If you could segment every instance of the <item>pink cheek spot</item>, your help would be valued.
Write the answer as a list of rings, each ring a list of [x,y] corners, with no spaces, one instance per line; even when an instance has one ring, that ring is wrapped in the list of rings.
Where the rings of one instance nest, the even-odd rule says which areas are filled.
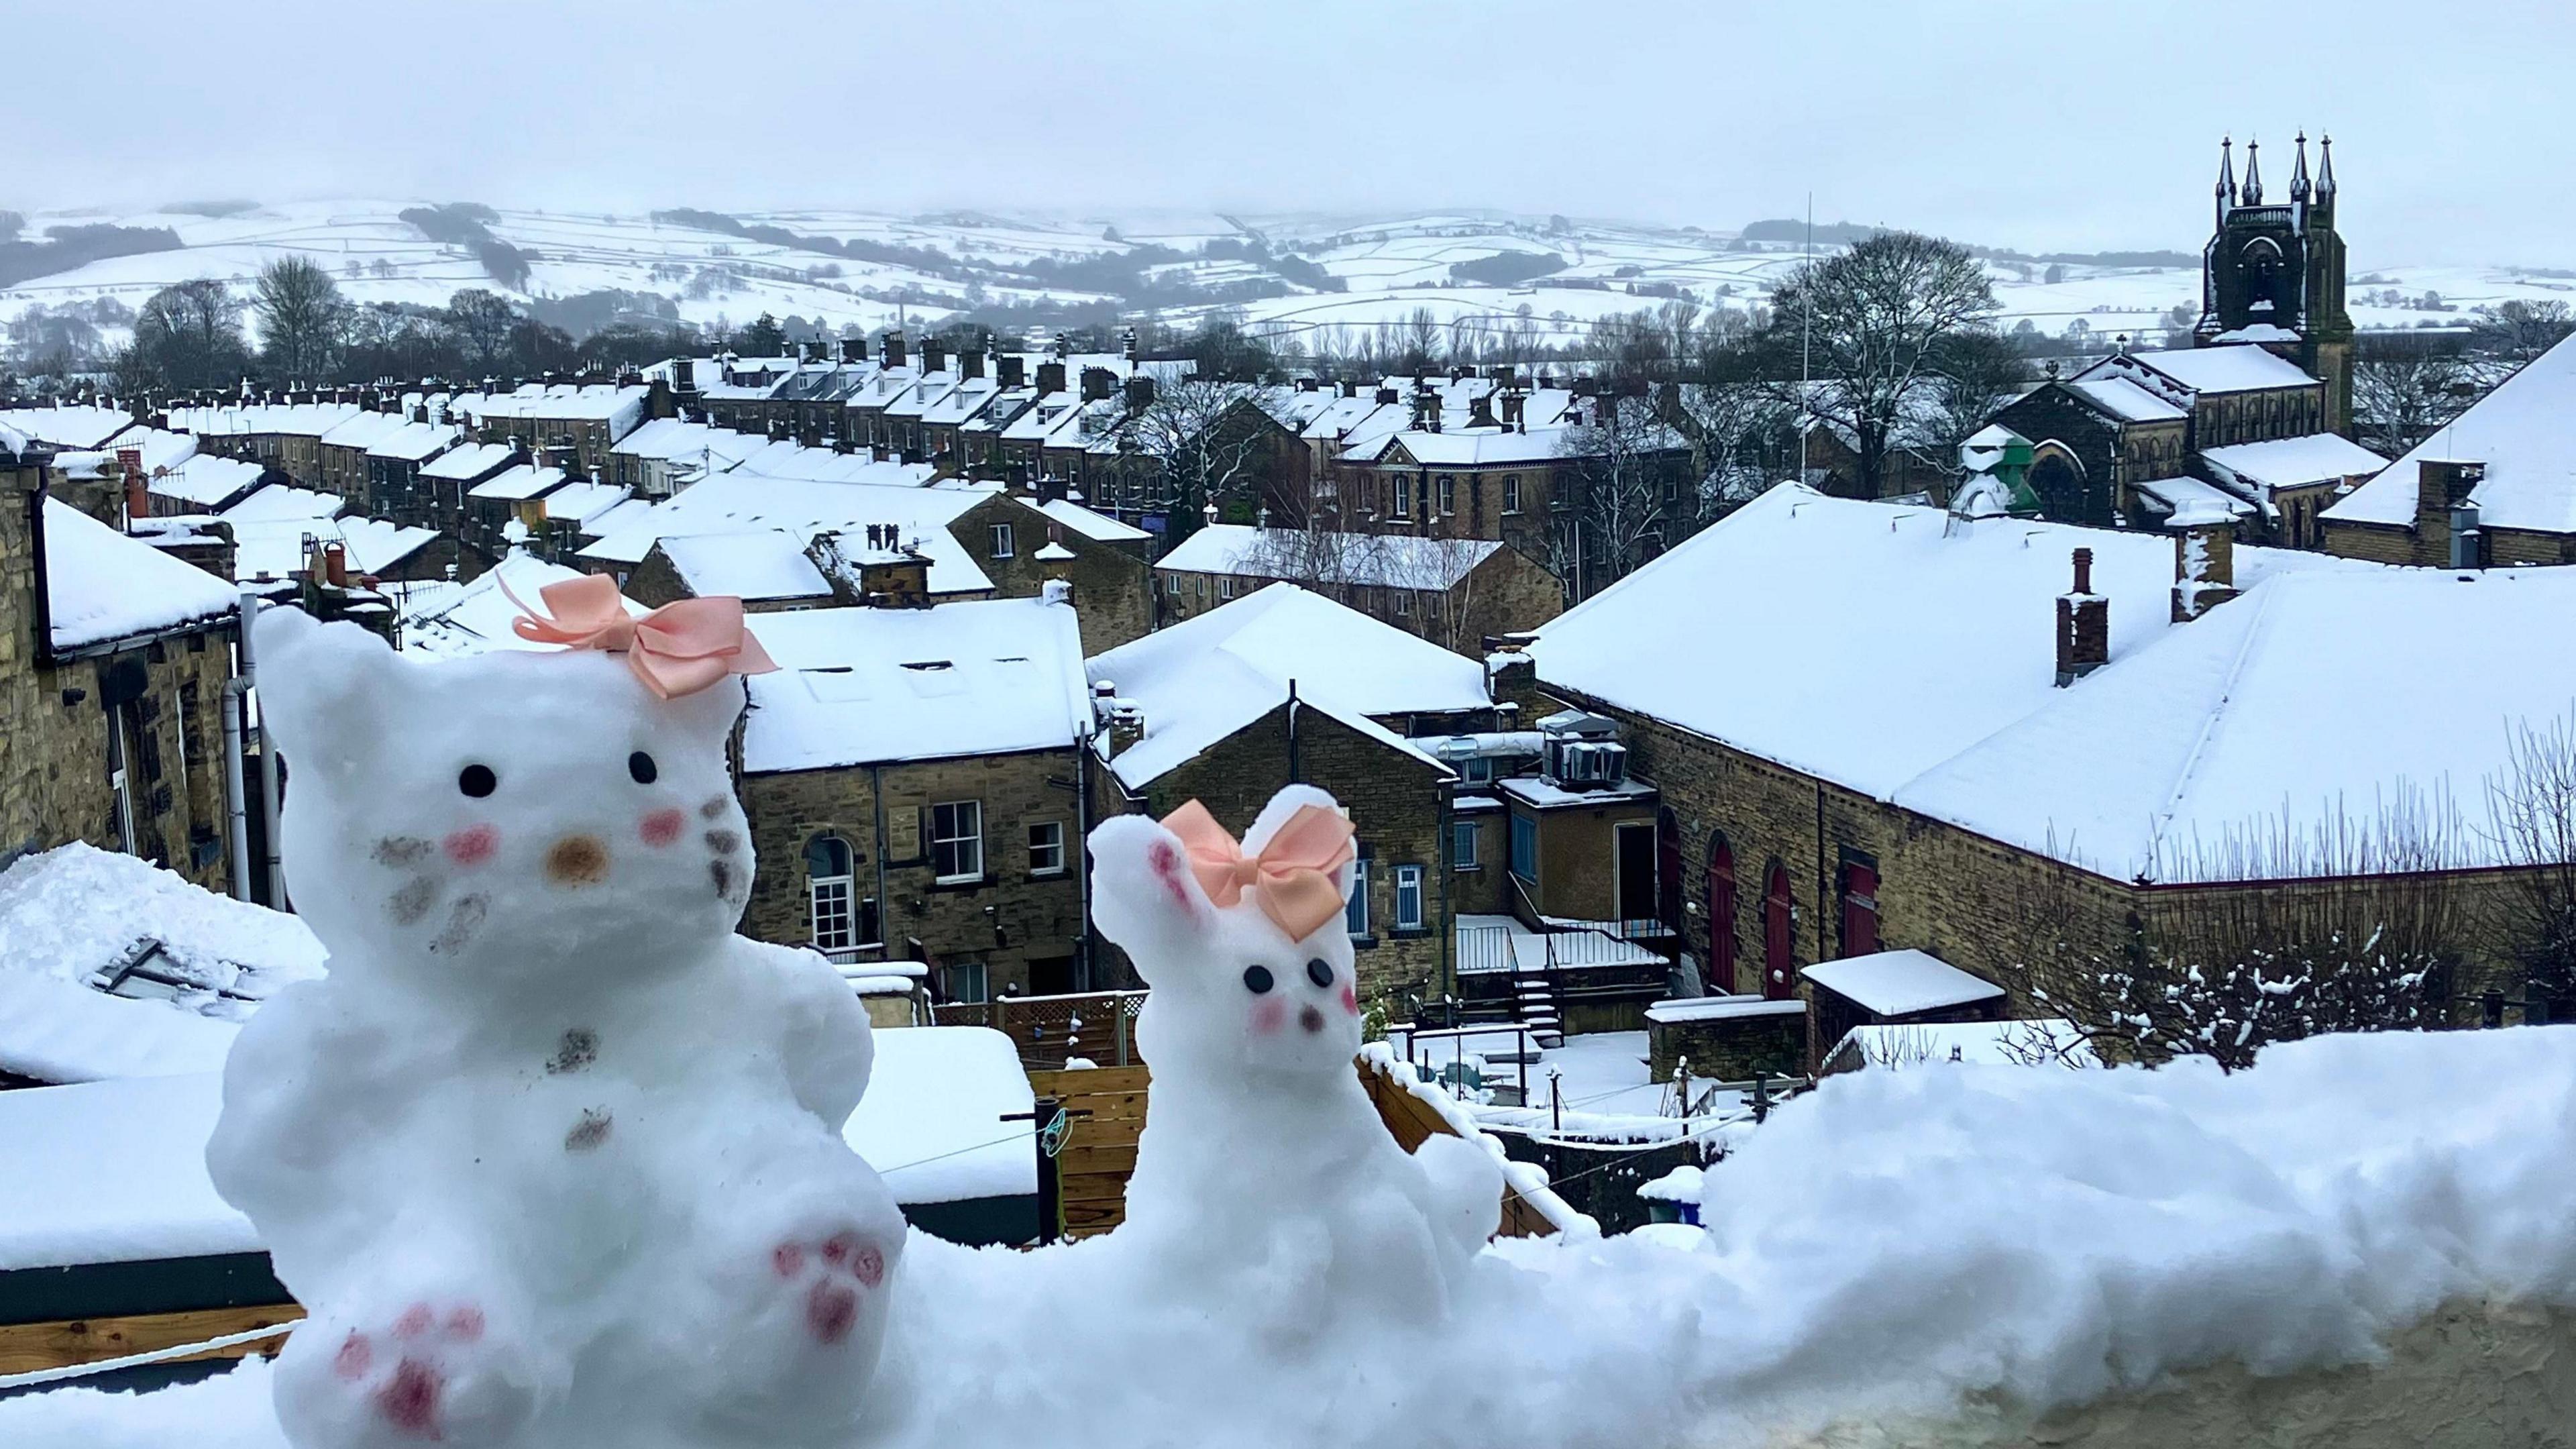
[[[498,837],[496,828],[488,823],[453,832],[443,838],[442,847],[447,857],[461,867],[478,865],[491,858],[497,850]]]
[[[345,1381],[354,1381],[363,1377],[372,1365],[373,1351],[369,1340],[361,1333],[352,1330],[335,1355],[333,1369],[336,1376]]]
[[[772,1258],[774,1271],[781,1279],[789,1279],[798,1275],[804,1269],[804,1251],[796,1244],[781,1244],[773,1250]]]
[[[854,1267],[855,1276],[867,1287],[874,1288],[882,1283],[884,1272],[884,1261],[881,1252],[873,1245],[861,1249],[856,1256]]]
[[[654,812],[643,817],[639,827],[640,838],[649,846],[664,847],[675,842],[685,825],[685,817],[682,811],[672,808]]]
[[[1347,1014],[1356,1015],[1360,1012],[1353,985],[1345,984],[1340,994],[1340,1003]]]
[[[457,1308],[450,1313],[446,1326],[448,1334],[457,1341],[469,1343],[479,1341],[487,1327],[485,1317],[481,1309],[469,1305]]]
[[[429,1330],[435,1322],[435,1315],[427,1304],[415,1304],[403,1312],[392,1325],[395,1336],[406,1338],[415,1337]]]
[[[1255,1004],[1250,1014],[1250,1029],[1255,1036],[1266,1036],[1278,1033],[1286,1023],[1286,1004],[1283,998],[1274,995],[1265,998]]]

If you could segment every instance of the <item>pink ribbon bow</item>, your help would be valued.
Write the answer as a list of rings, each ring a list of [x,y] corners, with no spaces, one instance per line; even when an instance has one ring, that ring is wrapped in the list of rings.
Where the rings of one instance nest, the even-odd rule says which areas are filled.
[[[531,607],[501,582],[502,591],[524,614],[512,623],[518,636],[533,642],[625,653],[635,675],[660,698],[668,699],[698,692],[729,675],[773,672],[777,667],[745,625],[742,600],[729,596],[684,599],[637,617],[630,615],[613,579],[598,575],[586,575],[543,586],[539,595],[552,614]]]
[[[1344,911],[1345,902],[1335,874],[1356,857],[1351,821],[1332,810],[1310,804],[1297,810],[1256,856],[1247,858],[1236,839],[1195,799],[1178,808],[1160,822],[1180,839],[1194,875],[1213,904],[1224,908],[1237,904],[1249,886],[1263,912],[1293,938],[1301,940]]]

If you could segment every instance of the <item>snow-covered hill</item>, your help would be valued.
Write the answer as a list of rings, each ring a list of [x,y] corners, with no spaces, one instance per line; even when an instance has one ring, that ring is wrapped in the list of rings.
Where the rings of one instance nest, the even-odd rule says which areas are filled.
[[[353,199],[260,206],[235,214],[40,212],[25,219],[29,241],[60,225],[169,229],[179,248],[100,260],[0,288],[0,325],[30,309],[113,299],[130,310],[161,286],[192,277],[220,277],[245,292],[262,265],[298,253],[329,267],[353,300],[439,306],[458,288],[485,286],[531,303],[615,290],[667,299],[667,314],[697,325],[740,324],[762,313],[869,329],[989,307],[1102,308],[1181,321],[1224,307],[1274,338],[1330,349],[1425,311],[1448,334],[1520,332],[1543,344],[1576,341],[1592,321],[1683,295],[1713,309],[1751,307],[1800,261],[1794,246],[1744,243],[1734,233],[1474,211],[1354,215],[955,211],[909,217],[855,210],[798,210],[687,218],[496,210],[487,232],[530,258],[525,280],[504,287],[468,246],[433,241],[400,214],[418,201]],[[2004,323],[2061,335],[2078,321],[2095,336],[2157,333],[2171,308],[2198,305],[2197,268],[2126,268],[1991,261]],[[2351,286],[2354,319],[2365,329],[2459,324],[2473,308],[2515,298],[2576,300],[2576,273],[2376,263],[2364,232]]]

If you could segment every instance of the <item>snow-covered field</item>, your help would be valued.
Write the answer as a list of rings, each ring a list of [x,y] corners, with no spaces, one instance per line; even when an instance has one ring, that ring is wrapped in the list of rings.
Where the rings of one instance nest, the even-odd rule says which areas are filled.
[[[491,234],[537,257],[523,288],[500,287],[465,248],[430,241],[398,216],[411,200],[340,199],[276,204],[225,218],[170,213],[38,212],[27,217],[30,240],[59,224],[170,228],[182,249],[107,260],[0,289],[0,324],[31,307],[113,298],[131,309],[162,285],[215,276],[244,287],[269,260],[297,253],[329,267],[356,301],[440,305],[459,287],[488,287],[531,301],[613,289],[666,296],[689,323],[737,325],[763,312],[878,329],[904,316],[932,320],[981,304],[1099,304],[1117,299],[1040,279],[1024,271],[1152,245],[1194,255],[1208,241],[1253,242],[1323,270],[1343,291],[1293,284],[1255,262],[1219,257],[1149,271],[1153,283],[1267,284],[1283,294],[1230,306],[1263,332],[1327,348],[1426,310],[1443,329],[1519,330],[1548,345],[1575,341],[1599,317],[1653,307],[1675,291],[1711,308],[1743,309],[1760,301],[1800,260],[1794,247],[1743,248],[1733,233],[1473,211],[1348,216],[956,211],[906,217],[851,209],[741,213],[736,220],[804,235],[939,253],[919,266],[861,259],[632,216],[501,210]],[[2156,334],[2174,306],[2198,306],[2197,269],[2069,266],[1992,262],[2002,321],[2059,335],[2079,321],[2094,334]],[[2499,267],[2414,264],[2373,254],[2366,215],[2352,217],[2351,311],[2363,329],[2462,324],[2474,308],[2511,299],[2576,301],[2576,280]],[[1544,276],[1501,285],[1459,281],[1451,268],[1509,254],[1561,262]],[[1165,315],[1184,323],[1209,308],[1174,304]],[[2178,231],[2165,245],[2188,254],[2201,238]]]

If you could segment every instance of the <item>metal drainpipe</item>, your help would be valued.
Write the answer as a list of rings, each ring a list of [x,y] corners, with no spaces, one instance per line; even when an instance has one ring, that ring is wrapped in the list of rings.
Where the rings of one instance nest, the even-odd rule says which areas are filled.
[[[1097,988],[1092,932],[1087,852],[1088,802],[1092,764],[1093,734],[1087,727],[1076,736],[1076,836],[1065,846],[1070,855],[1065,864],[1075,873],[1078,906],[1080,982],[1086,992]],[[1083,707],[1090,708],[1087,698]]]
[[[222,709],[227,797],[228,835],[232,896],[246,902],[252,899],[247,823],[248,809],[243,754],[249,680],[238,675],[226,682]]]
[[[271,909],[286,910],[288,905],[280,860],[279,824],[281,799],[278,772],[278,755],[273,738],[268,733],[263,701],[261,715],[260,803],[265,830],[263,846],[263,873]],[[254,622],[264,603],[255,589],[244,585],[239,596],[241,672],[256,700],[258,680],[253,638]]]

